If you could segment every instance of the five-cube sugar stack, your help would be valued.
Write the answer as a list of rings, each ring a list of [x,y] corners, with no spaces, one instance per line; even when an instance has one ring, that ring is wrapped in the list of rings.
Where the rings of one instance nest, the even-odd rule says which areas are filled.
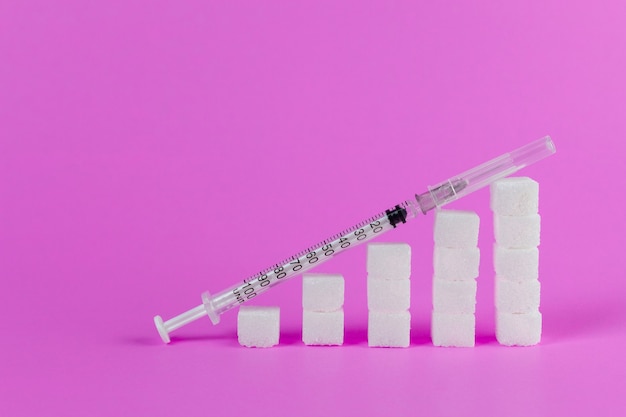
[[[368,245],[367,252],[367,273],[368,327],[368,347],[408,347],[410,343],[410,328],[411,316],[409,311],[410,301],[411,247],[404,243],[373,243]]]
[[[538,279],[538,270],[540,234],[540,216],[538,212],[538,182],[526,177],[513,177],[497,181],[491,185],[491,208],[494,213],[494,230],[495,240],[494,251],[496,326],[496,338],[500,344],[511,346],[529,346],[539,343],[541,336],[542,316],[539,311],[540,299],[540,283]]]
[[[480,251],[477,246],[480,220],[476,213],[467,211],[447,210],[437,210],[434,227],[433,286],[433,306],[431,328],[431,335],[434,346],[459,347],[473,347],[475,343],[475,311],[477,284],[476,279],[479,274]]]
[[[336,274],[303,274],[303,290],[302,295],[303,317],[302,340],[307,345],[342,345],[344,340],[344,313],[343,308],[344,300],[345,284],[343,276]]]

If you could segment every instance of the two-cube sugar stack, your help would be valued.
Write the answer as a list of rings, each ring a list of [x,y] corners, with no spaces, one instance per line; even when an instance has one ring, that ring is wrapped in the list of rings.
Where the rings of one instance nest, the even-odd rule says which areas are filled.
[[[538,212],[538,183],[527,177],[514,177],[496,181],[491,187],[491,208],[494,213],[494,232],[495,236],[494,255],[494,265],[496,274],[495,291],[496,319],[496,338],[500,344],[527,346],[539,343],[541,337],[542,317],[539,311],[540,297],[540,284],[538,278],[538,264],[539,252],[537,247],[540,241],[540,216]]]
[[[374,243],[367,246],[367,271],[368,327],[368,347],[408,347],[410,343],[410,336],[411,316],[409,311],[410,301],[411,247],[404,243]]]
[[[434,248],[433,307],[431,329],[432,342],[436,346],[461,347],[473,347],[475,343],[475,310],[477,285],[476,280],[479,274],[480,251],[477,246],[480,220],[475,212],[448,210],[438,210],[436,214],[434,229]]]
[[[307,345],[342,345],[344,340],[344,313],[343,309],[345,286],[343,275],[335,274],[303,274],[303,296],[302,300],[303,310],[303,317],[302,340]]]

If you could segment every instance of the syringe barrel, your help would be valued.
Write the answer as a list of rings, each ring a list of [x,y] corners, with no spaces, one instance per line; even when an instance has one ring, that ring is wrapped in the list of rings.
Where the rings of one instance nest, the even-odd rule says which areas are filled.
[[[289,258],[270,267],[211,297],[209,306],[205,300],[206,311],[213,311],[216,315],[210,315],[214,324],[219,323],[219,315],[251,299],[275,286],[325,262],[340,253],[357,245],[368,241],[402,224],[415,217],[420,211],[415,201],[407,200],[390,209],[369,218],[348,229],[304,250]]]

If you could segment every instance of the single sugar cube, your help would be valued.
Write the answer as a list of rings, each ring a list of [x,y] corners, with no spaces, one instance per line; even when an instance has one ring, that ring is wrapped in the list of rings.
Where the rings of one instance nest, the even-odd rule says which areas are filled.
[[[328,312],[322,312],[303,310],[303,322],[302,339],[305,345],[342,345],[344,341],[344,312],[342,308],[340,310]]]
[[[468,280],[448,280],[433,278],[433,309],[438,312],[443,313],[458,313],[472,314],[475,312],[477,285],[476,280],[472,279]]]
[[[410,343],[411,314],[407,311],[399,312],[391,312],[369,311],[368,322],[368,346],[373,347],[408,347]]]
[[[500,215],[511,216],[524,216],[538,213],[538,204],[539,186],[537,182],[527,177],[509,177],[494,182],[491,186],[491,210]]]
[[[240,306],[237,321],[237,332],[239,344],[248,347],[269,347],[277,345],[279,341],[280,317],[280,307],[251,306]]]
[[[367,297],[369,310],[384,311],[401,311],[408,310],[410,306],[410,294],[411,282],[409,279],[401,280],[386,280],[371,278],[367,278]]]
[[[343,276],[336,274],[304,274],[302,280],[303,284],[302,303],[304,310],[324,312],[340,310],[343,306],[344,302],[344,292],[345,285]]]
[[[516,249],[504,248],[495,243],[494,248],[494,266],[496,274],[501,277],[511,280],[532,280],[538,278],[539,262],[539,252],[538,248],[522,248]]]
[[[367,248],[367,270],[369,277],[380,279],[387,279],[389,280],[396,279],[400,280],[409,278],[411,271],[411,246],[405,243],[370,243]]]
[[[440,279],[461,280],[473,279],[479,276],[480,252],[478,247],[468,248],[451,248],[435,246],[433,260],[434,276]]]
[[[538,279],[518,281],[511,280],[496,276],[495,287],[495,305],[498,312],[507,313],[527,313],[537,311],[540,305],[540,283]]]
[[[431,334],[433,345],[443,347],[475,347],[475,315],[462,313],[446,313],[433,310],[432,314],[431,329]]]
[[[540,343],[542,328],[542,314],[538,311],[523,314],[496,312],[496,338],[500,344],[508,346],[531,346]]]
[[[494,218],[494,230],[495,240],[501,247],[516,248],[526,248],[535,247],[540,244],[540,228],[541,218],[539,214],[534,214],[523,216],[504,216],[496,214]]]
[[[469,211],[447,210],[437,210],[435,215],[434,228],[434,239],[435,245],[453,248],[459,248],[476,247],[478,243],[479,229],[480,218],[477,213]]]

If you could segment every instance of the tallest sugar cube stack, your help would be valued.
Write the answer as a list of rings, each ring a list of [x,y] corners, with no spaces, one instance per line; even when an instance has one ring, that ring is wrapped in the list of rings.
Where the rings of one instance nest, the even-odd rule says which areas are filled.
[[[540,299],[540,287],[538,268],[541,219],[538,210],[539,184],[528,177],[512,177],[496,181],[491,187],[491,208],[494,213],[494,231],[495,239],[494,252],[496,325],[496,338],[500,344],[510,346],[531,346],[540,342],[542,327],[542,316],[539,311]]]
[[[480,220],[476,212],[452,210],[437,210],[434,224],[433,295],[433,306],[431,328],[432,341],[435,346],[450,347],[473,347],[475,343],[475,311],[477,284],[476,279],[479,273],[480,252],[477,246]]]

